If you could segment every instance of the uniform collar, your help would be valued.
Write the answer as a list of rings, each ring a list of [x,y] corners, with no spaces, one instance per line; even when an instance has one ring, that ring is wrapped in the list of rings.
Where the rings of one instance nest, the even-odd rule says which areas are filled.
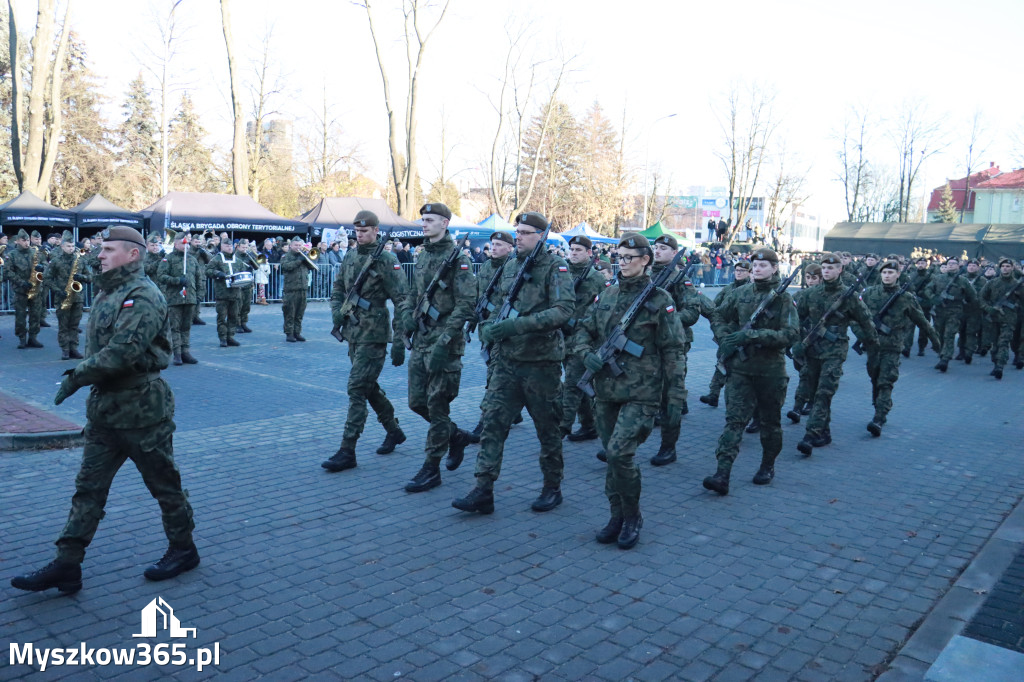
[[[637,276],[629,278],[622,277],[621,273],[618,282],[620,291],[627,292],[638,292],[646,286],[651,281],[651,277],[648,274],[644,273]]]
[[[106,272],[102,272],[95,277],[94,281],[101,290],[109,291],[132,279],[137,278],[142,268],[142,261],[136,261],[113,269]]]
[[[442,238],[435,242],[425,241],[424,246],[425,250],[430,253],[446,251],[450,251],[454,245],[454,241],[451,235],[451,233],[446,231],[445,235]]]

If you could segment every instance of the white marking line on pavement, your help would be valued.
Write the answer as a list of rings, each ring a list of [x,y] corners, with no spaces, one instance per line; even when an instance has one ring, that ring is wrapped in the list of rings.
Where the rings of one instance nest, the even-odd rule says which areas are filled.
[[[347,391],[330,388],[293,380],[280,376],[267,374],[248,369],[211,362],[204,359],[201,364],[210,367],[226,370],[244,373],[259,377],[276,381],[281,381],[300,386],[314,390],[327,391],[341,395],[347,396]]]

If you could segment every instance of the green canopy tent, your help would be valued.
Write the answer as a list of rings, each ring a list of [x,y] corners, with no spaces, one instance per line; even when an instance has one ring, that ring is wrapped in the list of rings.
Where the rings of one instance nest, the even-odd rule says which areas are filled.
[[[829,251],[848,251],[855,254],[878,253],[883,255],[891,253],[909,256],[917,250],[928,252],[959,256],[965,251],[970,258],[982,255],[986,235],[994,227],[1003,228],[1009,226],[994,226],[983,224],[937,223],[872,223],[842,222],[835,225],[824,237],[824,250]]]
[[[654,240],[663,235],[669,235],[675,238],[680,246],[687,246],[691,248],[694,246],[691,240],[664,229],[660,220],[645,230],[638,232],[638,234],[644,236],[653,243]]]

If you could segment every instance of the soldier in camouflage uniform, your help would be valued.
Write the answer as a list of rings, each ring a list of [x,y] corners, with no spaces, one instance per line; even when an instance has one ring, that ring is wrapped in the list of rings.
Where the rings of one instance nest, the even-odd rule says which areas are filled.
[[[941,359],[935,368],[942,372],[946,372],[956,346],[956,335],[959,330],[964,311],[964,305],[973,306],[977,304],[977,295],[974,287],[961,273],[958,259],[954,257],[946,260],[940,274],[934,276],[925,290],[925,295],[930,301],[934,316],[934,327],[942,341]]]
[[[804,362],[807,371],[808,395],[812,395],[812,407],[804,437],[796,448],[808,457],[815,447],[821,447],[832,443],[830,431],[831,404],[843,372],[843,366],[849,350],[848,328],[854,323],[858,325],[855,330],[866,349],[870,352],[877,343],[877,333],[864,303],[855,295],[847,297],[836,311],[825,319],[826,312],[850,288],[841,279],[843,265],[836,254],[826,253],[821,260],[823,283],[809,290],[806,296],[802,297],[798,307],[799,319],[806,319],[812,328],[821,320],[825,324],[818,338],[806,349],[801,341],[793,346],[794,357]]]
[[[205,275],[191,251],[188,234],[176,236],[172,251],[165,256],[157,270],[156,282],[161,288],[168,306],[170,337],[173,353],[173,364],[177,366],[184,364],[197,364],[197,360],[190,354],[190,336],[193,317],[193,309],[197,304],[205,283]]]
[[[581,442],[598,438],[595,421],[593,400],[579,389],[577,385],[585,370],[581,357],[573,353],[567,353],[563,363],[564,378],[561,402],[561,432],[572,442]],[[593,243],[587,236],[573,236],[569,241],[568,265],[570,275],[574,285],[575,306],[573,314],[562,331],[566,339],[570,338],[578,325],[587,315],[597,296],[606,289],[604,277],[592,267],[592,255]],[[578,413],[581,427],[572,433],[572,427]]]
[[[1006,257],[999,260],[999,276],[987,283],[982,290],[981,299],[981,306],[992,321],[996,329],[992,351],[993,369],[990,375],[998,379],[1002,378],[1004,368],[1009,358],[1009,350],[1018,318],[1024,308],[1024,285],[1016,286],[1020,279],[1014,278],[1014,263]]]
[[[639,504],[641,492],[641,474],[633,458],[637,449],[651,433],[665,390],[669,393],[668,404],[679,406],[681,382],[673,379],[662,382],[650,381],[654,376],[677,377],[684,337],[671,295],[663,289],[656,289],[633,320],[627,331],[628,339],[642,348],[639,358],[623,351],[615,360],[624,372],[616,377],[596,352],[640,293],[652,281],[646,270],[654,255],[647,239],[639,235],[627,235],[619,241],[620,273],[618,283],[605,289],[591,308],[572,341],[573,352],[581,356],[585,367],[594,373],[592,385],[596,394],[595,407],[597,422],[607,459],[605,493],[610,505],[610,521],[596,536],[599,543],[617,542],[621,549],[630,549],[637,543],[643,522]]]
[[[40,326],[41,312],[45,298],[45,289],[42,285],[36,286],[36,292],[30,300],[29,295],[33,288],[33,279],[36,273],[42,275],[45,271],[45,256],[42,251],[31,247],[28,233],[22,228],[15,237],[15,248],[8,248],[4,254],[3,280],[10,282],[14,299],[15,319],[15,333],[19,340],[19,349],[44,347],[37,339]]]
[[[881,318],[877,327],[879,342],[876,347],[868,351],[867,370],[872,386],[874,416],[866,429],[875,437],[880,436],[887,419],[887,415],[892,408],[892,390],[899,376],[900,357],[907,326],[918,326],[924,335],[932,341],[933,348],[939,350],[940,340],[912,294],[904,292],[896,299]],[[871,315],[876,318],[882,308],[899,290],[899,265],[893,261],[887,261],[880,266],[881,284],[870,287],[863,292],[862,299]],[[891,331],[885,332],[887,326]]]
[[[377,454],[388,454],[407,439],[395,416],[395,410],[377,381],[384,366],[388,342],[392,344],[391,358],[393,366],[400,366],[405,361],[405,348],[393,331],[387,304],[388,299],[394,304],[396,317],[399,321],[408,314],[406,278],[396,257],[386,250],[370,267],[369,273],[358,296],[368,303],[368,307],[352,306],[347,317],[343,308],[355,280],[378,246],[378,218],[372,211],[358,212],[354,220],[357,248],[347,250],[333,285],[331,303],[334,328],[332,335],[348,342],[348,353],[351,363],[347,388],[349,405],[340,448],[332,457],[322,463],[322,467],[334,473],[357,467],[355,448],[368,416],[367,402],[386,431],[386,438],[377,450]],[[303,261],[302,257],[295,251],[285,255]],[[305,277],[306,270],[299,262],[297,271]],[[301,293],[305,301],[304,288]]]
[[[794,397],[794,408],[786,414],[793,424],[800,423],[801,415],[806,416],[810,414],[813,393],[810,387],[810,370],[805,363],[799,371],[799,381]],[[813,287],[821,283],[821,265],[817,263],[810,263],[803,269],[803,285],[800,291],[793,295],[793,299],[799,310],[799,306],[801,301]],[[800,338],[804,338],[816,321],[811,321],[799,317]]]
[[[41,233],[37,230],[33,230],[30,235],[30,247],[37,250],[39,254],[39,262],[45,267],[48,263],[51,255],[50,250],[50,243],[44,242]],[[44,283],[39,289],[40,293],[38,298],[34,300],[39,309],[39,325],[42,329],[51,327],[47,320],[48,314],[47,295],[47,288]]]
[[[798,320],[791,296],[786,291],[767,307],[768,314],[761,315],[750,330],[742,330],[760,304],[780,283],[777,254],[772,249],[762,248],[750,255],[752,285],[739,288],[725,298],[715,311],[713,327],[715,335],[719,340],[719,355],[728,370],[726,381],[726,424],[716,449],[717,472],[703,480],[703,487],[723,495],[728,494],[732,467],[738,453],[745,425],[756,415],[760,426],[759,432],[762,449],[761,463],[752,483],[765,486],[774,478],[774,463],[782,447],[781,412],[785,400],[788,381],[785,352],[798,338]],[[739,348],[745,348],[745,359],[737,353]]]
[[[165,580],[198,566],[200,559],[192,537],[193,513],[173,458],[174,398],[170,386],[159,376],[170,358],[170,344],[164,333],[167,327],[167,306],[157,286],[143,274],[142,259],[147,244],[136,230],[126,227],[109,227],[100,257],[102,272],[93,280],[101,292],[96,298],[88,321],[86,359],[65,374],[54,401],[58,405],[80,388],[92,386],[86,405],[85,445],[68,520],[57,542],[57,559],[36,572],[13,578],[12,587],[37,592],[55,587],[67,595],[81,589],[81,563],[100,522],[113,478],[126,460],[132,459],[150,492],[159,503],[169,547],[163,558],[143,572],[147,580]]]
[[[931,304],[925,292],[933,277],[933,273],[929,266],[928,258],[922,256],[915,260],[913,269],[908,268],[911,285],[909,292],[916,296],[926,318],[931,318]],[[910,326],[907,331],[907,336],[904,341],[903,357],[910,357],[910,353],[913,346],[915,326]],[[924,356],[924,350],[927,343],[926,335],[920,335],[918,341],[918,356]]]
[[[58,324],[58,341],[62,351],[62,360],[84,358],[78,350],[79,340],[78,328],[83,314],[83,300],[84,288],[90,281],[90,275],[84,267],[84,257],[80,256],[76,249],[73,235],[69,230],[63,234],[60,248],[55,249],[44,276],[44,283],[52,293]],[[82,286],[81,292],[76,293],[73,288],[68,294],[68,284],[71,279]]]
[[[729,295],[737,288],[750,283],[750,262],[745,260],[740,260],[734,264],[734,279],[731,283],[720,289],[713,301],[713,309],[717,309],[725,299]],[[699,401],[712,407],[718,407],[720,394],[726,383],[725,376],[720,373],[716,366],[711,380],[708,393],[699,397]],[[713,336],[713,340],[717,345],[718,339]]]
[[[232,285],[233,275],[244,270],[241,260],[233,253],[233,245],[230,239],[224,237],[220,243],[220,253],[206,265],[206,278],[214,280],[214,290],[217,318],[217,333],[221,347],[236,346],[241,345],[234,337],[239,324],[238,318],[240,299],[240,290]]]
[[[452,212],[442,203],[427,203],[420,210],[425,241],[423,250],[416,260],[413,279],[408,298],[416,307],[402,321],[407,337],[411,339],[412,350],[408,368],[410,409],[429,423],[426,439],[424,464],[404,489],[410,493],[422,492],[441,485],[440,462],[447,451],[446,469],[453,471],[461,465],[465,448],[472,440],[469,433],[459,428],[450,418],[450,405],[458,395],[466,343],[463,331],[466,324],[474,315],[477,287],[469,258],[461,254],[444,275],[428,301],[424,293],[457,246],[447,228]],[[433,308],[437,316],[427,312]]]
[[[164,258],[164,253],[162,247],[162,239],[159,233],[153,232],[146,238],[147,246],[147,250],[143,262],[144,271],[147,277],[156,282],[157,271]]]
[[[198,275],[200,282],[200,290],[196,292],[197,298],[197,303],[193,311],[193,316],[192,325],[203,326],[207,325],[201,318],[202,304],[206,300],[207,288],[206,266],[212,260],[213,255],[206,247],[205,233],[203,236],[197,235],[192,236],[189,251],[195,257],[198,267]]]
[[[252,333],[251,328],[247,325],[253,298],[254,280],[238,287],[239,295],[239,324],[236,330],[239,333]],[[255,244],[250,244],[249,240],[241,237],[236,248],[236,253],[240,266],[240,271],[256,272],[250,257],[255,258]]]
[[[965,308],[958,336],[958,353],[955,359],[964,361],[966,365],[971,363],[974,355],[978,352],[981,339],[982,322],[984,314],[980,306],[969,306]],[[973,258],[967,262],[965,277],[975,289],[975,293],[979,295],[987,282],[981,273],[979,259]]]
[[[282,307],[284,322],[284,331],[287,342],[305,342],[305,338],[301,334],[303,318],[307,302],[307,294],[309,286],[309,274],[316,268],[309,265],[305,257],[299,253],[304,244],[302,239],[296,235],[289,244],[288,250],[282,257],[280,263],[280,271],[284,279]]]
[[[494,511],[493,486],[500,473],[504,444],[513,420],[525,405],[534,423],[541,448],[540,465],[544,478],[542,492],[530,507],[536,511],[549,511],[562,502],[560,487],[563,471],[559,400],[560,386],[558,381],[565,352],[562,328],[572,315],[574,293],[566,262],[543,249],[542,244],[529,278],[521,289],[513,307],[519,315],[498,321],[493,316],[480,327],[480,340],[490,348],[491,376],[482,408],[484,426],[476,467],[476,486],[466,497],[455,499],[451,505],[460,510],[488,514]],[[516,216],[516,255],[503,265],[501,282],[490,300],[499,309],[524,262],[539,243],[548,224],[544,216],[534,211]]]

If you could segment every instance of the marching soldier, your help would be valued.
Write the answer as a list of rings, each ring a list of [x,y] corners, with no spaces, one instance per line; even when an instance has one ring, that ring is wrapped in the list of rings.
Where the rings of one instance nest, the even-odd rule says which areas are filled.
[[[874,253],[870,253],[865,256],[862,266],[859,271],[855,273],[858,277],[862,273],[866,273],[862,285],[865,288],[878,285],[881,283],[880,273],[877,268],[880,259],[878,255]]]
[[[165,335],[168,308],[157,286],[144,275],[141,261],[147,244],[136,230],[126,227],[109,227],[100,258],[102,272],[94,280],[100,292],[94,301],[87,330],[86,359],[66,372],[53,403],[60,404],[80,388],[92,386],[87,402],[86,441],[68,520],[57,541],[57,558],[39,571],[11,579],[13,588],[40,592],[54,587],[68,595],[82,588],[81,563],[102,518],[111,483],[124,462],[130,458],[138,468],[149,491],[159,503],[169,548],[162,558],[143,572],[148,580],[165,580],[196,567],[201,559],[193,542],[193,513],[173,458],[174,402],[172,390],[159,374],[167,366],[171,347]]]
[[[561,432],[572,442],[580,442],[599,438],[595,422],[593,400],[576,387],[585,370],[580,355],[567,353],[564,362],[564,380],[561,403]],[[575,331],[577,326],[588,314],[591,306],[605,287],[604,277],[591,266],[593,242],[587,236],[574,236],[569,241],[568,266],[574,286],[575,303],[573,315],[566,324],[563,333],[568,340]],[[581,427],[572,433],[572,427],[578,413]]]
[[[752,417],[758,419],[762,455],[761,464],[753,479],[753,484],[766,485],[773,481],[775,461],[782,448],[781,411],[785,400],[788,383],[785,351],[798,340],[798,322],[791,296],[786,291],[778,296],[755,321],[752,329],[742,329],[752,318],[754,312],[780,283],[777,254],[772,249],[762,248],[750,255],[752,285],[738,288],[724,298],[720,306],[716,307],[713,326],[715,335],[719,340],[719,355],[728,370],[725,389],[726,407],[726,423],[716,451],[717,472],[703,480],[703,487],[722,495],[728,494],[732,467],[738,453],[744,429]],[[737,354],[739,348],[745,349],[745,357]]]
[[[1017,285],[1021,281],[1014,277],[1014,263],[1006,257],[999,260],[999,276],[988,282],[982,290],[981,305],[995,326],[994,341],[992,352],[993,369],[989,375],[1001,380],[1003,374],[1003,370],[1009,358],[1009,351],[1018,318],[1024,308],[1024,285]]]
[[[238,288],[239,294],[239,325],[236,330],[239,333],[252,333],[251,328],[247,325],[252,303],[255,277],[252,281],[243,282]],[[255,257],[255,243],[250,243],[248,239],[241,238],[236,249],[240,270],[255,273],[256,267],[254,263]]]
[[[959,330],[964,311],[964,304],[971,306],[977,304],[977,295],[974,288],[966,278],[960,274],[959,259],[952,257],[945,261],[941,273],[933,277],[925,291],[925,296],[930,300],[934,315],[935,329],[942,341],[941,358],[935,369],[946,373],[956,345],[956,335]]]
[[[800,423],[801,416],[806,416],[810,414],[813,395],[810,385],[810,370],[808,365],[804,363],[798,371],[799,375],[798,385],[794,397],[794,408],[786,414],[793,424]],[[803,285],[800,291],[793,295],[794,303],[799,311],[801,302],[811,289],[821,283],[822,279],[821,275],[822,271],[821,265],[817,263],[810,263],[803,269]],[[799,322],[800,339],[804,337],[809,332],[815,321],[800,317]]]
[[[296,236],[289,242],[288,251],[281,257],[280,270],[284,277],[282,309],[284,320],[284,331],[287,342],[305,342],[306,340],[301,334],[303,317],[306,307],[310,273],[316,267],[301,253],[304,243],[301,237]]]
[[[514,303],[518,317],[498,320],[493,316],[480,326],[480,340],[490,346],[491,377],[482,408],[484,425],[476,466],[476,486],[465,497],[454,500],[451,506],[464,511],[488,514],[494,510],[493,486],[500,473],[504,444],[513,421],[525,405],[533,420],[540,446],[540,465],[544,478],[542,492],[530,507],[540,513],[553,509],[563,502],[560,488],[563,472],[559,401],[560,385],[558,381],[565,352],[565,344],[561,329],[572,315],[573,292],[566,262],[545,250],[540,242],[548,225],[547,219],[538,212],[525,212],[516,217],[516,254],[503,265],[501,282],[490,301],[500,309],[523,264],[540,245],[528,280],[524,282]]]
[[[159,233],[153,231],[147,238],[146,252],[143,263],[144,271],[147,277],[156,282],[157,271],[161,262],[164,260],[164,253],[162,247],[162,239]]]
[[[627,330],[629,340],[643,349],[637,356],[623,353],[616,359],[623,372],[616,377],[596,352],[651,280],[646,270],[655,256],[647,239],[640,235],[627,235],[618,244],[620,271],[618,283],[602,291],[572,341],[574,350],[581,355],[584,367],[594,373],[595,411],[607,460],[605,490],[610,505],[610,520],[596,536],[597,541],[604,544],[616,542],[621,549],[630,549],[637,543],[643,523],[640,507],[641,475],[634,458],[637,449],[651,433],[665,390],[670,393],[669,404],[678,406],[680,386],[677,366],[682,352],[683,334],[671,295],[663,289],[656,289],[635,317]],[[663,383],[650,379],[660,375],[671,378]]]
[[[83,312],[83,297],[84,285],[90,281],[90,276],[84,266],[84,258],[76,249],[73,234],[69,231],[65,231],[62,237],[61,246],[52,257],[44,275],[45,284],[51,290],[56,309],[56,315],[58,322],[58,341],[62,351],[62,360],[84,358],[78,350],[79,340],[79,326]],[[74,283],[78,284],[77,291]]]
[[[822,334],[805,348],[802,341],[793,345],[793,356],[803,361],[807,370],[808,392],[812,406],[805,434],[796,449],[808,457],[815,447],[822,447],[832,442],[830,431],[831,404],[843,372],[843,366],[849,351],[848,327],[854,322],[859,326],[854,329],[867,350],[871,351],[877,343],[877,334],[868,311],[857,295],[847,295],[850,286],[842,281],[843,264],[837,254],[825,253],[821,261],[823,284],[812,289],[802,298],[797,310],[801,319],[807,319],[812,328],[818,324],[822,324]],[[833,305],[838,303],[839,307],[829,314]]]
[[[368,275],[359,291],[353,291],[353,284],[378,248],[378,218],[373,212],[364,210],[357,213],[354,222],[357,248],[347,250],[333,285],[331,307],[335,330],[332,334],[348,342],[348,352],[351,363],[347,386],[349,405],[340,448],[331,458],[323,462],[321,466],[332,473],[357,467],[355,448],[368,416],[367,403],[372,407],[387,435],[376,453],[388,454],[407,439],[395,416],[395,410],[377,381],[384,366],[388,342],[392,344],[392,364],[399,367],[404,361],[405,349],[400,339],[394,338],[387,303],[389,299],[394,304],[396,317],[400,319],[407,314],[406,279],[396,256],[384,251],[369,266]],[[282,267],[289,262],[288,275],[293,278],[292,290],[286,277],[285,296],[301,296],[301,307],[305,305],[305,281],[307,270],[302,264],[303,258],[297,251],[301,240],[296,237],[282,260]],[[345,305],[348,296],[355,296],[360,303]],[[294,281],[302,277],[303,287],[299,292]],[[301,312],[297,318],[301,326]]]
[[[966,365],[971,363],[974,355],[978,352],[984,313],[979,306],[968,306],[964,311],[958,338],[958,353],[955,359],[964,361]],[[975,257],[967,262],[965,277],[974,288],[976,294],[980,295],[987,281],[981,274],[980,263]]]
[[[887,261],[881,265],[879,272],[882,283],[866,289],[862,296],[862,300],[876,321],[879,341],[878,345],[868,351],[867,370],[872,386],[874,416],[866,429],[875,437],[880,436],[887,419],[887,415],[892,408],[892,390],[899,376],[900,356],[907,327],[914,324],[921,329],[921,333],[931,340],[934,349],[939,350],[940,340],[912,294],[905,292],[894,298],[899,292],[899,265],[893,261]],[[881,311],[888,302],[889,307],[882,316]]]
[[[933,273],[930,267],[928,258],[921,256],[914,261],[914,269],[910,271],[909,276],[911,283],[910,292],[916,296],[926,318],[931,318],[931,304],[925,292],[933,277]],[[903,352],[903,357],[909,357],[913,346],[915,326],[910,326],[907,331]],[[918,356],[924,356],[924,352],[927,342],[927,337],[922,334],[918,340]]]
[[[720,290],[713,301],[713,305],[716,310],[727,296],[731,295],[737,288],[749,283],[750,267],[749,261],[741,260],[734,265],[734,281]],[[712,407],[718,407],[720,393],[725,384],[725,376],[720,373],[716,366],[707,394],[699,397],[699,401]],[[717,343],[717,338],[712,339]]]
[[[45,271],[44,256],[39,249],[31,247],[29,233],[20,228],[15,239],[15,248],[6,250],[4,254],[6,262],[3,271],[3,279],[10,282],[14,297],[15,321],[15,333],[19,340],[19,349],[44,347],[36,338],[39,332],[41,316],[45,292],[40,283],[36,281],[37,275],[42,276]]]
[[[230,239],[224,237],[220,243],[220,253],[206,266],[206,275],[208,279],[214,279],[217,320],[217,332],[221,347],[236,346],[241,345],[234,338],[239,322],[240,289],[233,286],[234,275],[245,270],[241,262],[233,252],[233,245]]]
[[[200,299],[202,288],[205,284],[205,275],[196,258],[191,252],[189,234],[179,235],[174,241],[172,250],[162,261],[157,271],[156,281],[161,288],[168,306],[169,325],[174,365],[195,364],[199,362],[190,354],[190,336],[193,317],[193,309]]]
[[[469,258],[460,253],[451,261],[456,245],[448,230],[451,212],[443,203],[427,203],[420,210],[425,242],[423,251],[416,260],[412,286],[408,298],[417,306],[403,317],[403,326],[413,342],[408,369],[410,409],[428,422],[424,464],[404,489],[410,493],[422,492],[441,485],[440,461],[447,451],[446,469],[455,471],[462,462],[465,448],[472,440],[469,433],[459,428],[449,417],[451,403],[458,396],[462,369],[462,359],[466,345],[463,330],[474,314],[477,287]],[[437,284],[432,296],[426,297],[427,289],[436,278]]]
[[[207,286],[206,267],[213,257],[210,251],[205,248],[206,244],[205,239],[199,235],[193,235],[191,239],[189,252],[196,258],[197,266],[197,276],[199,277],[200,287],[196,292],[197,302],[192,312],[193,316],[191,324],[201,326],[207,325],[201,318],[201,314],[202,304],[206,297]]]

